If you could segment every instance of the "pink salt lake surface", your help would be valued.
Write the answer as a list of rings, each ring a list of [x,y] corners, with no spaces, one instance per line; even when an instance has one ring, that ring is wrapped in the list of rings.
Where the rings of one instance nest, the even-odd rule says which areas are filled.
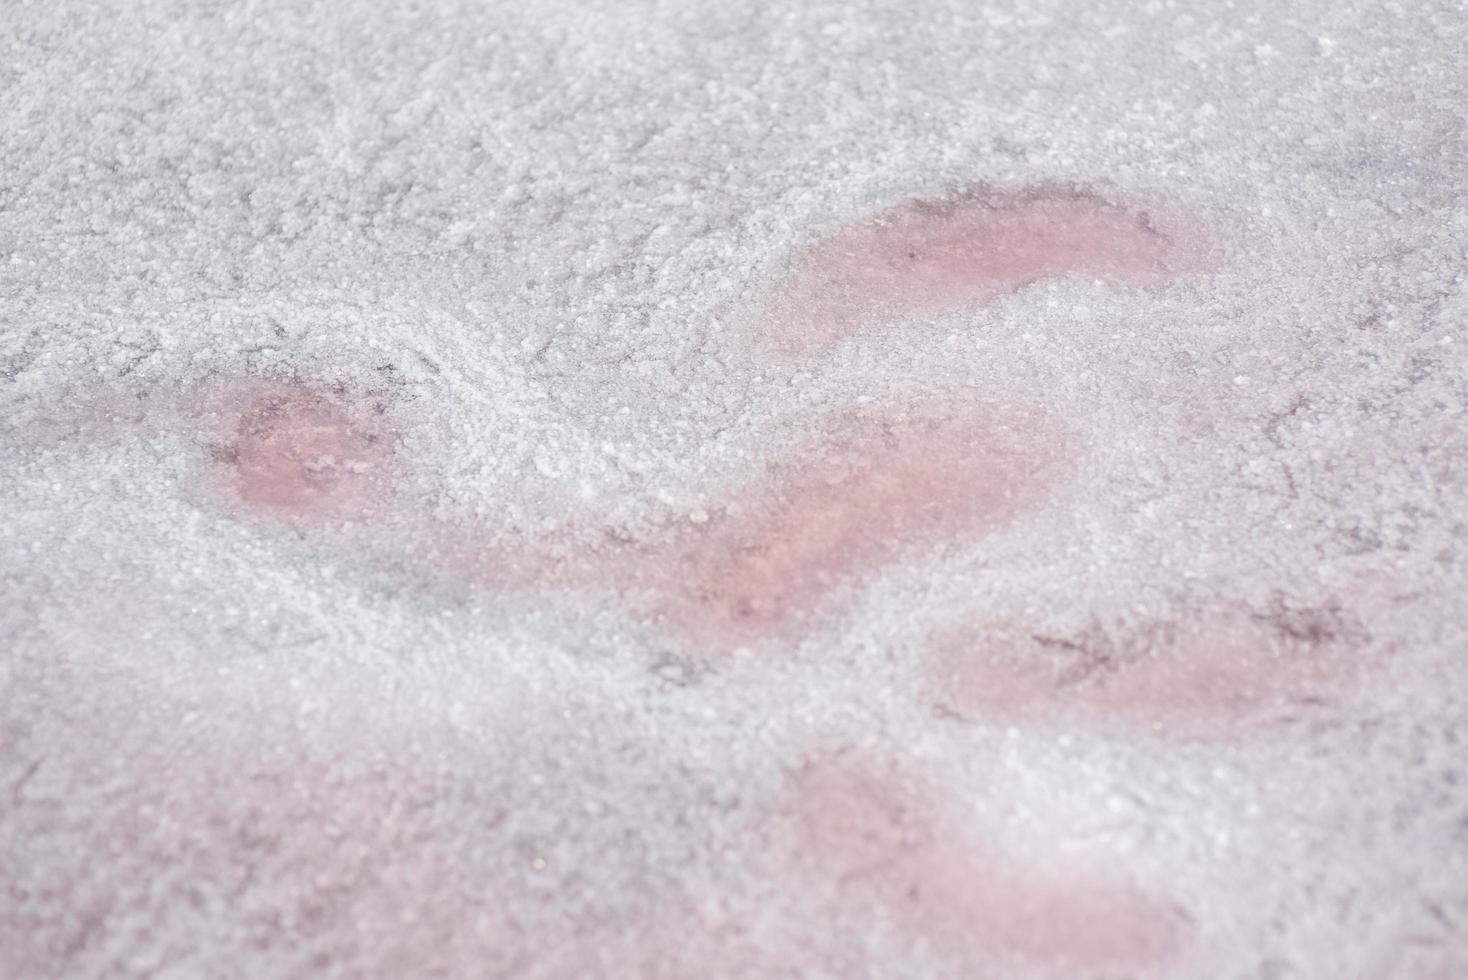
[[[245,15],[145,0],[127,13],[59,0],[0,18],[7,137],[0,157],[0,978],[359,977],[903,980],[1457,980],[1467,965],[1463,686],[1462,156],[1458,139],[1468,27],[1451,3],[1150,4],[668,5],[269,3]]]
[[[946,542],[978,540],[1021,519],[1041,519],[1076,464],[1065,425],[1030,405],[970,404],[954,408],[928,398],[836,414],[815,426],[816,437],[735,490],[703,525],[653,537],[632,552],[604,551],[570,563],[551,561],[533,538],[507,548],[470,526],[446,542],[441,526],[398,486],[409,462],[395,459],[396,423],[380,398],[310,381],[252,380],[212,397],[216,430],[207,473],[228,510],[306,529],[355,525],[369,542],[378,524],[385,529],[373,561],[406,566],[431,598],[450,582],[467,591],[632,587],[654,601],[641,612],[676,642],[710,653],[752,643],[776,650],[797,641],[827,592]],[[962,970],[998,961],[1022,970],[1163,972],[1189,943],[1167,901],[1138,892],[1123,872],[1057,862],[1032,867],[984,844],[965,818],[965,804],[929,782],[916,766],[854,758],[796,761],[794,791],[771,798],[796,829],[787,877],[834,887],[842,914],[888,924]],[[1042,278],[1085,273],[1126,285],[1155,284],[1192,260],[1144,214],[1128,212],[1087,193],[1045,188],[983,192],[896,212],[817,247],[777,310],[785,353],[821,346],[859,324],[981,303]],[[1124,733],[1229,737],[1267,709],[1342,690],[1355,667],[1235,615],[1165,627],[1163,641],[1132,655],[1002,628],[973,627],[936,634],[914,663],[938,704],[972,718],[1046,726],[1076,722]],[[472,930],[427,921],[468,955],[490,940]],[[681,961],[656,945],[625,953],[655,976],[658,963]],[[361,892],[359,915],[408,882],[392,880]],[[413,544],[413,527],[445,546],[426,550]],[[382,955],[411,956],[419,941],[402,932],[405,947]],[[705,936],[714,959],[734,955]],[[328,875],[337,858],[316,849]]]

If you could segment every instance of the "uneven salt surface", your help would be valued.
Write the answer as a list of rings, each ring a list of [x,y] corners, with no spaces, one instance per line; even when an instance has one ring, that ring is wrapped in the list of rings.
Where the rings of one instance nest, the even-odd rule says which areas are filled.
[[[1463,533],[1468,467],[1464,397],[1468,19],[1452,4],[1077,4],[716,6],[270,4],[242,13],[151,1],[127,9],[14,5],[0,34],[0,744],[0,977],[618,977],[1455,978],[1468,972]]]

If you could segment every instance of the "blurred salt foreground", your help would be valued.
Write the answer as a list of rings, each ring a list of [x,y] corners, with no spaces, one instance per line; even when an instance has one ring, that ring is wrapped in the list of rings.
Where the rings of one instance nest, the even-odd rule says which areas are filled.
[[[1088,978],[1450,980],[1468,975],[1468,423],[1468,126],[1468,14],[1460,2],[598,3],[8,3],[0,31],[0,978]]]

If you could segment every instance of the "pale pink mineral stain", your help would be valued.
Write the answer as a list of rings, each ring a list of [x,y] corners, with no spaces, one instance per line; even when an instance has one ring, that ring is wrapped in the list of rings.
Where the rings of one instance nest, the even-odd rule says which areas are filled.
[[[393,435],[381,409],[366,398],[352,399],[345,390],[296,382],[253,382],[243,394],[226,399],[223,415],[230,420],[213,455],[239,502],[255,512],[285,517],[359,518],[368,512],[386,488]]]
[[[256,745],[184,739],[166,749],[145,749],[128,733],[117,733],[95,763],[78,760],[71,779],[105,771],[108,791],[89,796],[109,833],[87,854],[58,868],[54,888],[79,912],[52,941],[72,940],[73,964],[107,965],[81,973],[119,974],[114,950],[136,940],[142,922],[151,937],[180,937],[174,955],[179,972],[195,976],[501,976],[512,972],[527,943],[504,909],[517,892],[505,863],[484,855],[508,846],[488,832],[495,819],[453,797],[454,776],[413,752],[353,755],[353,749],[316,761],[266,733]],[[5,977],[57,975],[56,953],[26,935],[0,953],[0,962],[37,963],[35,972],[0,970]]]
[[[964,968],[978,970],[1012,962],[1064,970],[1066,975],[1147,975],[1174,957],[1182,945],[1183,929],[1167,906],[1119,876],[1067,859],[1031,866],[980,842],[964,807],[921,778],[885,760],[850,754],[808,762],[795,779],[789,805],[795,842],[806,871],[836,883],[840,899],[923,940]]]
[[[1361,682],[1361,661],[1349,650],[1350,638],[1325,630],[1236,613],[1214,613],[1189,621],[1144,625],[1117,639],[1096,631],[1069,637],[1050,636],[999,625],[975,625],[941,636],[926,655],[927,679],[939,703],[961,715],[980,720],[1050,724],[1077,722],[1127,730],[1199,737],[1234,736],[1251,722],[1298,713],[1313,705],[1348,698]]]
[[[473,870],[446,841],[441,790],[400,760],[371,772],[335,773],[308,765],[289,770],[217,775],[212,794],[174,817],[178,858],[202,865],[224,880],[237,879],[244,898],[222,912],[239,931],[265,940],[302,942],[331,950],[338,966],[358,975],[457,975],[470,968],[506,968],[517,951],[503,905],[509,886],[497,877]],[[256,874],[263,884],[252,887]]]
[[[1074,275],[1132,287],[1154,285],[1206,264],[1206,247],[1195,230],[1162,207],[1123,203],[1094,191],[1066,185],[1046,184],[1008,189],[982,187],[938,201],[918,200],[893,208],[811,246],[798,258],[787,290],[762,325],[770,341],[787,353],[807,353],[830,345],[865,325],[910,317],[940,315],[992,300],[1042,280]]]
[[[668,619],[686,631],[709,640],[749,641],[776,630],[837,583],[955,535],[974,535],[993,530],[1042,504],[1062,463],[1062,437],[1051,421],[1027,409],[971,408],[957,416],[918,406],[906,413],[848,415],[823,441],[795,453],[772,468],[767,480],[746,490],[702,529],[688,532],[668,553],[660,554],[650,573]]]

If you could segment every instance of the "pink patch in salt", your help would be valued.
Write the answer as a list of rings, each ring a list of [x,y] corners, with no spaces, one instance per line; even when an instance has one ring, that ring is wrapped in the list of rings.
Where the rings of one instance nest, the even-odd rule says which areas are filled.
[[[888,762],[849,755],[810,762],[796,777],[790,804],[795,843],[807,870],[834,882],[843,900],[931,944],[935,950],[974,971],[1016,962],[1068,971],[1121,971],[1133,976],[1157,969],[1177,954],[1184,936],[1173,914],[1161,903],[1119,877],[1069,862],[1030,866],[975,841],[962,808],[919,779]]]
[[[1153,285],[1204,265],[1206,251],[1198,235],[1164,211],[1117,204],[1089,190],[1059,185],[1042,185],[1012,189],[981,188],[940,201],[915,201],[880,214],[858,226],[813,245],[798,259],[791,283],[766,326],[774,343],[789,354],[829,347],[866,323],[945,314],[1013,293],[1037,281],[1068,276],[1083,276],[1131,286]]]
[[[226,414],[231,420],[223,445],[214,448],[214,459],[225,468],[225,479],[240,502],[253,511],[283,517],[330,517],[351,519],[364,516],[384,492],[391,452],[391,433],[379,409],[350,400],[343,392],[299,383],[266,382],[252,388],[242,397],[230,402]]]
[[[946,708],[974,719],[1058,724],[1070,721],[1196,737],[1232,736],[1248,722],[1289,715],[1318,703],[1348,697],[1361,680],[1361,663],[1347,650],[1351,637],[1344,627],[1298,620],[1279,622],[1236,614],[1216,614],[1195,620],[1154,626],[1120,642],[1094,632],[1074,637],[1050,637],[997,626],[971,626],[939,639],[926,656],[928,682]]]
[[[285,961],[328,951],[337,969],[354,976],[454,976],[511,970],[522,943],[503,909],[511,887],[502,879],[472,865],[452,841],[454,830],[466,836],[483,828],[477,817],[443,805],[444,782],[423,778],[424,765],[406,758],[388,761],[375,771],[334,772],[308,763],[278,767],[181,771],[159,786],[168,795],[156,809],[170,818],[138,832],[148,844],[156,843],[163,871],[183,866],[203,880],[232,884],[234,900],[217,914],[226,933],[271,948]],[[307,975],[322,967],[319,963],[288,972]]]
[[[703,640],[752,640],[779,628],[835,583],[890,562],[908,548],[930,546],[949,535],[972,535],[997,528],[1042,503],[1058,469],[1060,438],[1051,422],[1026,411],[971,410],[966,416],[946,418],[919,408],[907,415],[849,417],[832,438],[779,464],[765,484],[750,489],[699,533],[692,532],[651,570],[666,616]]]

